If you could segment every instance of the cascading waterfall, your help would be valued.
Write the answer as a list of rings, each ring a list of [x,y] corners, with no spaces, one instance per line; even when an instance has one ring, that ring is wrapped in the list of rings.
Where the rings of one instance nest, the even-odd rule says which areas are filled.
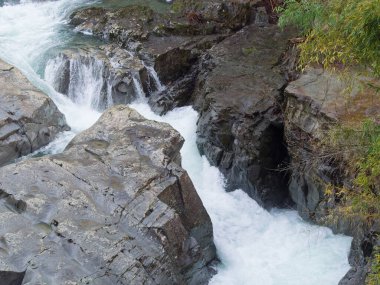
[[[216,168],[210,166],[206,159],[198,154],[195,139],[196,123],[198,115],[191,107],[177,109],[162,117],[154,115],[145,101],[130,105],[149,119],[168,122],[182,134],[186,140],[182,150],[183,166],[189,173],[199,194],[211,217],[214,226],[215,240],[221,263],[218,267],[218,274],[211,280],[211,284],[246,285],[336,285],[349,268],[347,257],[352,239],[341,235],[334,235],[329,229],[305,223],[294,211],[277,210],[267,212],[240,190],[230,193],[224,192],[224,178]],[[65,116],[73,131],[54,142],[55,146],[50,152],[61,152],[70,138],[76,133],[92,125],[100,114],[97,110],[101,101],[104,80],[101,75],[101,67],[95,61],[87,66],[77,63],[69,67],[74,71],[70,81],[69,96],[75,103],[57,92],[57,74],[61,74],[59,62],[49,61],[45,69],[45,82],[37,72],[38,67],[52,48],[64,46],[68,42],[63,39],[67,32],[64,28],[65,20],[70,11],[91,1],[79,0],[59,0],[54,2],[30,3],[0,7],[0,57],[19,67],[35,85],[51,96]],[[144,97],[143,89],[138,77],[134,75],[133,80],[135,89],[140,98]],[[157,75],[152,68],[148,68],[149,73],[155,78],[158,89],[164,88],[159,81]],[[107,105],[112,104],[110,96],[111,87],[107,84]]]
[[[68,60],[62,55],[58,55],[57,57],[48,61],[45,70],[45,79],[53,88],[59,92],[64,93],[75,103],[90,109],[103,110],[107,107],[113,104],[112,100],[111,89],[104,77],[104,64],[102,61],[88,57],[78,57]]]
[[[137,95],[137,100],[142,102],[145,101],[145,94],[142,87],[141,81],[138,75],[136,73],[133,77],[133,81],[134,89]]]
[[[151,78],[153,78],[157,91],[157,92],[162,91],[166,88],[161,84],[161,83],[159,79],[158,75],[154,68],[151,66],[145,65]]]

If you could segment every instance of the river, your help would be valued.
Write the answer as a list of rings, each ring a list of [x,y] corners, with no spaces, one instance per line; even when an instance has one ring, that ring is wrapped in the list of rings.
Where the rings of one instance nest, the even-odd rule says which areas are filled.
[[[218,272],[209,284],[242,285],[336,285],[349,269],[348,255],[352,238],[341,235],[334,235],[330,229],[306,223],[293,210],[278,210],[266,211],[240,190],[228,193],[224,189],[224,178],[215,167],[210,166],[206,158],[200,156],[196,146],[196,125],[198,114],[190,107],[179,108],[162,117],[156,116],[142,98],[130,105],[147,118],[169,123],[180,132],[185,139],[185,144],[181,152],[183,166],[188,172],[213,222],[216,248],[221,262],[217,268]],[[37,3],[22,0],[21,4],[0,6],[0,58],[20,68],[31,82],[50,96],[65,115],[71,131],[63,133],[52,143],[43,149],[44,153],[60,153],[75,134],[91,126],[101,115],[88,101],[95,100],[98,91],[92,87],[101,79],[96,71],[92,70],[83,78],[80,92],[75,95],[82,99],[74,102],[54,90],[49,79],[53,76],[54,68],[46,68],[47,63],[56,50],[73,45],[79,45],[83,42],[93,41],[88,36],[75,34],[67,25],[67,18],[76,8],[100,2],[81,0],[60,0],[51,2]]]

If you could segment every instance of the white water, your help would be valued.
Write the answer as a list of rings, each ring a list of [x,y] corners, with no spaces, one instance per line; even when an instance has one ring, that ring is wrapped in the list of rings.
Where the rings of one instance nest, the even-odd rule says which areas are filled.
[[[240,190],[229,194],[224,191],[223,177],[217,169],[210,166],[205,158],[200,157],[196,147],[195,136],[197,113],[189,107],[178,109],[161,118],[153,114],[145,102],[131,105],[148,118],[168,122],[182,134],[186,140],[182,150],[183,166],[189,173],[213,222],[216,246],[222,262],[218,267],[218,274],[212,279],[211,284],[242,285],[246,284],[259,285],[336,285],[349,268],[347,259],[351,238],[339,235],[333,235],[329,229],[307,224],[293,211],[279,211],[267,212]],[[19,67],[34,84],[51,96],[65,116],[73,131],[63,136],[47,149],[51,152],[61,151],[71,136],[93,124],[100,114],[93,110],[94,105],[87,100],[74,103],[58,93],[36,73],[41,57],[51,48],[65,44],[60,33],[69,10],[78,5],[83,5],[84,0],[62,0],[55,2],[27,4],[0,8],[0,57]],[[90,86],[95,83],[90,75],[83,84]],[[136,78],[135,87],[141,91],[141,86]]]
[[[103,103],[102,101],[104,97],[107,101],[112,98],[111,94],[103,95],[105,83],[104,74],[104,64],[102,61],[88,57],[73,58],[69,60],[69,80],[67,96],[76,104],[91,110],[102,110],[106,107],[112,105],[112,101]],[[64,81],[61,77],[65,69],[65,64],[67,61],[61,54],[55,58],[48,60],[45,71],[45,78],[46,82],[53,86],[56,91],[59,85]],[[110,88],[106,88],[105,92],[109,92]]]
[[[87,104],[76,104],[64,96],[58,93],[38,75],[36,71],[43,55],[49,50],[66,44],[67,38],[59,36],[67,20],[67,16],[76,8],[90,2],[85,0],[61,0],[41,3],[31,3],[27,1],[21,5],[5,6],[0,8],[0,58],[16,66],[21,69],[31,82],[51,97],[55,102],[61,112],[65,114],[67,122],[72,129],[72,133],[66,133],[72,136],[76,133],[89,127],[99,118],[100,113]]]
[[[239,190],[228,194],[224,189],[224,178],[217,168],[211,167],[206,158],[200,156],[196,146],[196,139],[195,134],[198,115],[191,107],[180,108],[169,113],[165,116],[159,117],[152,112],[147,104],[142,103],[130,105],[147,118],[168,123],[178,130],[185,139],[185,144],[181,151],[183,166],[188,172],[213,222],[215,242],[222,263],[218,268],[218,273],[209,284],[231,285],[336,285],[349,269],[347,258],[352,238],[340,235],[334,235],[330,229],[309,224],[303,221],[295,211],[283,210],[276,210],[268,212],[262,208],[246,194]]]

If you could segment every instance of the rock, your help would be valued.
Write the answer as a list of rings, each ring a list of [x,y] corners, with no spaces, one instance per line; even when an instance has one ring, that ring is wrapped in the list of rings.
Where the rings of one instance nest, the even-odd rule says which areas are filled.
[[[206,54],[203,60],[201,73],[198,79],[193,97],[194,105],[200,112],[197,131],[198,137],[197,141],[200,151],[225,174],[228,180],[228,189],[242,189],[267,207],[283,205],[287,200],[287,174],[280,171],[287,159],[287,152],[286,147],[283,143],[283,120],[279,103],[281,97],[282,89],[286,83],[277,64],[281,54],[286,48],[288,39],[292,33],[288,32],[281,32],[276,26],[262,27],[255,25],[250,25],[216,45]]]
[[[368,89],[365,94],[359,88],[355,87],[347,94],[348,85],[336,74],[318,69],[310,68],[298,79],[290,83],[285,90],[286,101],[285,118],[285,133],[289,151],[291,155],[291,167],[293,172],[290,184],[290,193],[297,206],[299,211],[304,218],[309,219],[319,212],[324,212],[321,203],[325,195],[324,191],[326,184],[331,183],[335,185],[343,183],[345,179],[350,180],[347,171],[339,169],[340,165],[330,159],[317,159],[323,154],[319,143],[326,138],[330,129],[337,125],[346,125],[355,126],[366,118],[380,118],[379,108],[380,102],[376,96],[372,97]],[[343,156],[343,160],[348,159]]]
[[[160,27],[162,31],[174,35],[204,35],[221,33],[225,33],[238,30],[250,23],[254,21],[256,9],[262,3],[258,1],[245,0],[241,1],[216,0],[206,1],[198,1],[178,0],[174,3],[173,8],[180,16],[173,19],[166,25]]]
[[[331,221],[326,218],[331,209],[338,208],[340,199],[327,199],[325,190],[328,184],[349,186],[349,181],[353,180],[355,174],[350,170],[348,153],[335,154],[333,158],[325,153],[320,143],[325,141],[329,134],[329,130],[335,126],[346,125],[353,127],[367,118],[380,119],[380,101],[373,91],[359,88],[354,84],[354,88],[348,92],[347,83],[337,74],[314,68],[309,68],[296,80],[290,83],[285,90],[286,104],[285,113],[285,135],[291,160],[290,167],[292,174],[290,179],[289,190],[292,198],[300,215],[307,220],[330,226],[336,233],[343,233],[354,237],[349,260],[353,267],[341,281],[340,285],[365,285],[365,278],[369,269],[368,260],[373,253],[373,246],[376,242],[376,230],[371,229],[368,223],[364,223],[359,219],[348,218],[340,215],[337,221]],[[370,81],[372,79],[361,77],[360,81]],[[357,74],[352,74],[353,81],[358,78]]]
[[[68,129],[63,114],[61,114],[51,99],[33,86],[19,70],[12,66],[0,60],[0,162],[0,166],[7,164],[24,155],[31,153],[52,141],[55,137],[57,133]]]
[[[91,34],[104,39],[117,42],[123,46],[134,46],[134,42],[146,41],[152,36],[201,36],[219,34],[230,34],[255,21],[261,24],[267,24],[268,20],[268,16],[265,8],[266,4],[259,0],[251,0],[233,1],[223,0],[199,1],[177,0],[173,6],[173,12],[160,14],[145,6],[133,5],[121,8],[108,9],[102,8],[85,8],[72,14],[70,23],[75,27],[75,30],[84,33]]]
[[[149,99],[149,104],[156,113],[163,114],[174,108],[190,104],[191,98],[199,68],[197,66],[201,53],[216,44],[235,31],[255,20],[255,15],[259,12],[263,15],[263,4],[259,1],[241,1],[237,2],[215,0],[211,1],[176,1],[174,5],[175,12],[163,14],[159,14],[146,7],[134,6],[114,9],[94,8],[86,8],[74,13],[71,17],[71,22],[77,31],[93,34],[98,37],[114,42],[131,51],[150,66],[154,67],[158,77],[167,88],[158,90],[157,85],[151,83],[155,80],[142,81],[142,87]],[[117,91],[129,90],[123,83]]]
[[[155,58],[155,65],[154,67],[160,79],[163,84],[167,84],[176,80],[183,76],[190,68],[195,61],[197,57],[193,54],[191,50],[189,49],[174,48],[165,53],[161,54]]]
[[[70,23],[75,26],[75,30],[84,33],[92,34],[104,39],[118,42],[119,43],[126,44],[130,41],[138,41],[146,39],[148,36],[148,32],[153,30],[155,24],[158,20],[159,14],[155,13],[149,7],[137,5],[132,5],[122,8],[115,9],[95,8],[86,8],[78,11],[71,15]]]
[[[191,68],[191,71],[181,78],[175,81],[168,85],[164,89],[157,92],[152,93],[149,98],[148,103],[153,111],[158,114],[162,115],[175,108],[185,106],[189,104],[191,99],[192,94],[195,86],[195,82],[198,74],[198,69],[196,66]]]
[[[149,104],[154,111],[159,114],[164,114],[174,108],[191,104],[191,98],[195,83],[199,70],[199,62],[201,54],[223,39],[228,35],[217,35],[199,36],[172,36],[162,37],[152,36],[146,41],[142,43],[141,48],[139,52],[139,56],[155,68],[158,77],[166,87],[156,92],[149,92]]]
[[[47,279],[53,284],[169,284],[206,284],[212,273],[206,266],[215,258],[211,221],[186,172],[180,166],[180,150],[184,139],[167,124],[146,120],[135,111],[125,106],[116,106],[107,110],[94,126],[75,137],[62,154],[36,158],[0,168],[0,185],[2,202],[0,206],[0,247],[0,270],[17,271],[27,269],[25,278],[33,285]]]

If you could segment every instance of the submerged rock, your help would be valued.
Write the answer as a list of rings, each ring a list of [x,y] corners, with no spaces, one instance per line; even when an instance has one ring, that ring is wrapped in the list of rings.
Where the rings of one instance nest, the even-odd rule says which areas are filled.
[[[55,137],[57,133],[68,129],[64,116],[59,111],[52,100],[32,85],[24,75],[16,68],[0,60],[0,162],[0,166],[9,163],[22,156],[31,153],[52,141]]]
[[[180,166],[180,150],[184,139],[167,124],[146,120],[135,111],[124,106],[115,106],[105,112],[94,126],[75,137],[62,154],[33,159],[0,168],[1,203],[0,208],[0,247],[0,271],[26,271],[25,279],[33,285],[47,280],[52,284],[166,284],[206,284],[212,273],[207,266],[215,257],[215,251],[211,221],[187,173]]]

